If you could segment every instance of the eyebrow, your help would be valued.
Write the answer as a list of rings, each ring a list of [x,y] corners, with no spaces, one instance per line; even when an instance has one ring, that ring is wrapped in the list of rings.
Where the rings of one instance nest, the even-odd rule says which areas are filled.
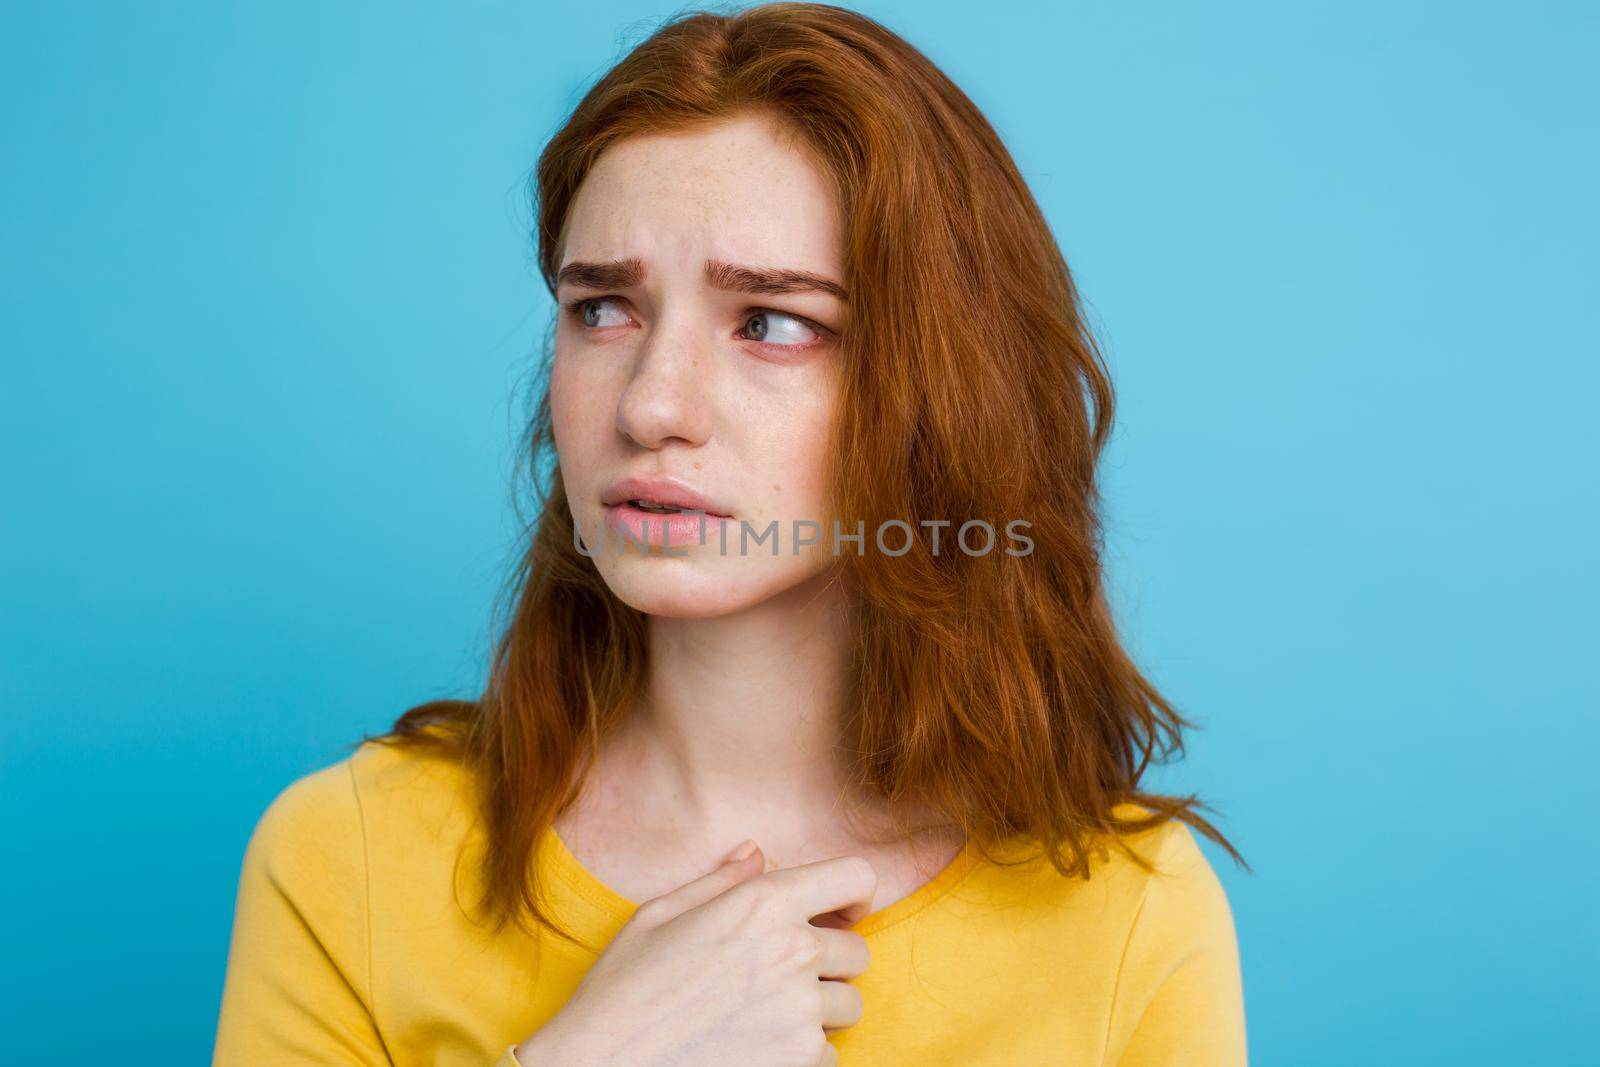
[[[847,301],[847,292],[843,286],[822,275],[807,271],[781,268],[743,266],[712,260],[705,264],[705,275],[709,284],[718,289],[753,294],[784,294],[806,292],[823,292]]]
[[[808,292],[824,292],[844,301],[848,299],[847,291],[842,285],[820,274],[796,269],[739,265],[708,259],[704,272],[707,283],[715,288],[726,291],[769,295]],[[573,261],[562,267],[557,276],[557,285],[570,284],[592,289],[622,289],[638,285],[647,273],[644,262],[637,258],[607,261]]]

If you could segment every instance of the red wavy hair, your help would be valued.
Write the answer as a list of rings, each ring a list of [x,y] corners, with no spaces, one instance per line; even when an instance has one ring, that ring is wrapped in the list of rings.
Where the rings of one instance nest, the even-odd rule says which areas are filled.
[[[536,171],[538,266],[553,294],[567,212],[584,178],[605,148],[629,136],[685,128],[758,108],[791,130],[833,183],[844,209],[848,321],[870,324],[842,337],[843,387],[830,455],[832,505],[848,530],[897,518],[1031,522],[1032,554],[932,552],[919,539],[905,555],[843,553],[837,563],[853,592],[852,697],[840,740],[855,757],[853,784],[897,810],[907,801],[942,812],[986,853],[1007,837],[1035,843],[1063,875],[1089,876],[1091,852],[1108,839],[1143,864],[1121,837],[1178,818],[1244,861],[1190,797],[1162,796],[1139,788],[1148,766],[1182,752],[1186,721],[1137,669],[1118,639],[1102,579],[1103,536],[1095,468],[1112,426],[1114,395],[1108,371],[1082,316],[1075,284],[1042,214],[999,137],[972,102],[920,52],[876,21],[846,9],[811,3],[769,3],[729,15],[694,13],[667,22],[594,84],[541,154]],[[488,844],[481,863],[485,901],[497,927],[530,919],[566,934],[544,909],[532,859],[542,836],[576,796],[591,755],[639,696],[646,654],[644,616],[617,599],[572,541],[573,522],[553,455],[548,389],[540,395],[527,437],[540,512],[506,590],[515,605],[497,643],[486,688],[476,701],[432,701],[404,713],[380,742],[443,750],[472,770]],[[1134,820],[1112,810],[1126,801],[1146,809]]]

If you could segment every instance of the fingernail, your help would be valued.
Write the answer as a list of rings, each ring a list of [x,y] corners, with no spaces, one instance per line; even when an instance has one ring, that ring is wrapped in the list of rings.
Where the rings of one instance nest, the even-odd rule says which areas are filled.
[[[733,852],[729,858],[729,862],[736,862],[741,861],[747,858],[755,852],[757,848],[756,842],[752,840],[746,840]]]

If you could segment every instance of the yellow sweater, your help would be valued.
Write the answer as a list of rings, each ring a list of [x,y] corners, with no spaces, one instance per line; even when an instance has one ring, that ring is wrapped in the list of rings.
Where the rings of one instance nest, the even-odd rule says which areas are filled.
[[[549,935],[534,939],[512,927],[492,937],[457,906],[475,902],[476,863],[455,861],[464,837],[480,842],[467,774],[448,761],[368,742],[349,758],[290,784],[262,816],[245,853],[215,1050],[214,1067],[302,1064],[455,1067],[517,1067],[509,1051],[561,1008],[596,956]],[[1111,849],[1088,880],[1062,877],[1046,863],[1008,871],[966,850],[928,883],[856,924],[871,949],[870,966],[854,983],[863,996],[864,1016],[855,1026],[827,1032],[844,1067],[1087,1065],[1230,1067],[1246,1064],[1245,1027],[1236,938],[1225,892],[1187,827],[1173,822],[1131,840],[1165,872],[1156,878]],[[542,874],[551,879],[551,903],[568,928],[603,948],[635,907],[583,868],[553,832],[537,854]]]

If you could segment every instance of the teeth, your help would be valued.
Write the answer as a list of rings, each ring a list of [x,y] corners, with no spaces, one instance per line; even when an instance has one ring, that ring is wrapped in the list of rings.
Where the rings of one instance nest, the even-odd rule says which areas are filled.
[[[635,507],[641,510],[663,513],[676,513],[682,510],[679,508],[656,504],[644,501],[635,500],[629,502]]]

